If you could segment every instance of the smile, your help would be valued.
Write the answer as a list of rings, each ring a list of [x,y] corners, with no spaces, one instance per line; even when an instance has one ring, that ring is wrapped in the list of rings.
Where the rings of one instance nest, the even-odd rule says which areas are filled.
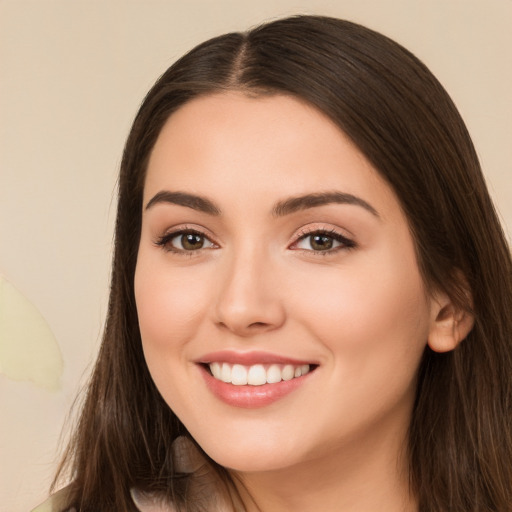
[[[252,352],[244,353],[229,351],[219,351],[204,356],[196,362],[202,376],[207,387],[216,398],[228,405],[240,408],[256,408],[268,406],[294,392],[305,385],[310,379],[319,365],[316,361],[310,362],[263,352]]]
[[[231,364],[227,362],[212,362],[208,366],[212,376],[217,380],[237,386],[242,386],[246,385],[255,386],[261,386],[267,384],[276,384],[282,381],[287,381],[304,376],[310,372],[310,364],[295,365],[289,364],[274,364],[268,365],[260,364],[256,364],[248,366],[240,364]]]

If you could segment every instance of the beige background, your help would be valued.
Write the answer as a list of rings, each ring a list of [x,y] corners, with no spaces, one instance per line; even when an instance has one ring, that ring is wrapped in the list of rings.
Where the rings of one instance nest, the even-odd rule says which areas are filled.
[[[243,29],[264,20],[291,13],[312,12],[347,18],[375,28],[405,45],[427,64],[451,93],[471,132],[504,224],[512,226],[512,0],[305,0],[99,1],[60,0],[0,1],[0,271],[34,303],[46,319],[60,346],[65,365],[60,389],[52,393],[26,381],[19,382],[0,375],[0,512],[25,512],[44,498],[56,465],[58,443],[62,425],[80,385],[84,382],[98,345],[106,307],[112,232],[115,210],[115,179],[124,141],[136,109],[150,85],[171,62],[196,43],[221,32]]]

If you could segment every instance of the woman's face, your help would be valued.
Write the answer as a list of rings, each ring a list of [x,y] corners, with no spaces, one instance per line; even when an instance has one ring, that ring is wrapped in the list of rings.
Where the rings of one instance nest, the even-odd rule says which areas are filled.
[[[162,130],[150,158],[145,185],[142,230],[135,279],[135,294],[145,357],[152,376],[162,396],[203,449],[219,464],[242,471],[260,471],[284,468],[337,453],[354,446],[376,447],[382,441],[405,436],[415,392],[415,377],[432,322],[431,302],[425,293],[408,224],[392,190],[338,127],[319,111],[294,98],[280,95],[250,98],[240,93],[222,93],[193,100],[172,115]]]

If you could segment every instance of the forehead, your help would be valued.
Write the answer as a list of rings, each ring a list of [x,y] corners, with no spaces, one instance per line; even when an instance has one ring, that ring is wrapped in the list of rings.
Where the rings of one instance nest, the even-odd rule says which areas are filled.
[[[170,116],[160,133],[149,160],[144,193],[145,201],[163,189],[177,190],[198,193],[217,194],[232,202],[247,196],[243,191],[250,191],[253,198],[260,194],[270,201],[271,197],[297,195],[334,189],[353,194],[365,194],[396,202],[393,192],[354,144],[329,117],[311,105],[294,97],[282,95],[251,97],[238,92],[226,92],[197,98],[187,103]]]

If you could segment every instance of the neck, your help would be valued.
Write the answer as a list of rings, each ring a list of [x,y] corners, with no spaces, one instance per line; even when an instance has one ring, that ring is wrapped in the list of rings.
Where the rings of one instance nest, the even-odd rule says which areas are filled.
[[[299,510],[303,512],[331,511],[358,512],[369,510],[386,510],[386,512],[414,512],[418,510],[415,498],[410,494],[409,485],[408,455],[406,448],[406,431],[382,428],[377,436],[373,434],[362,439],[353,439],[321,456],[300,463],[294,466],[265,472],[244,473],[232,472],[233,479],[247,512],[289,512]]]

